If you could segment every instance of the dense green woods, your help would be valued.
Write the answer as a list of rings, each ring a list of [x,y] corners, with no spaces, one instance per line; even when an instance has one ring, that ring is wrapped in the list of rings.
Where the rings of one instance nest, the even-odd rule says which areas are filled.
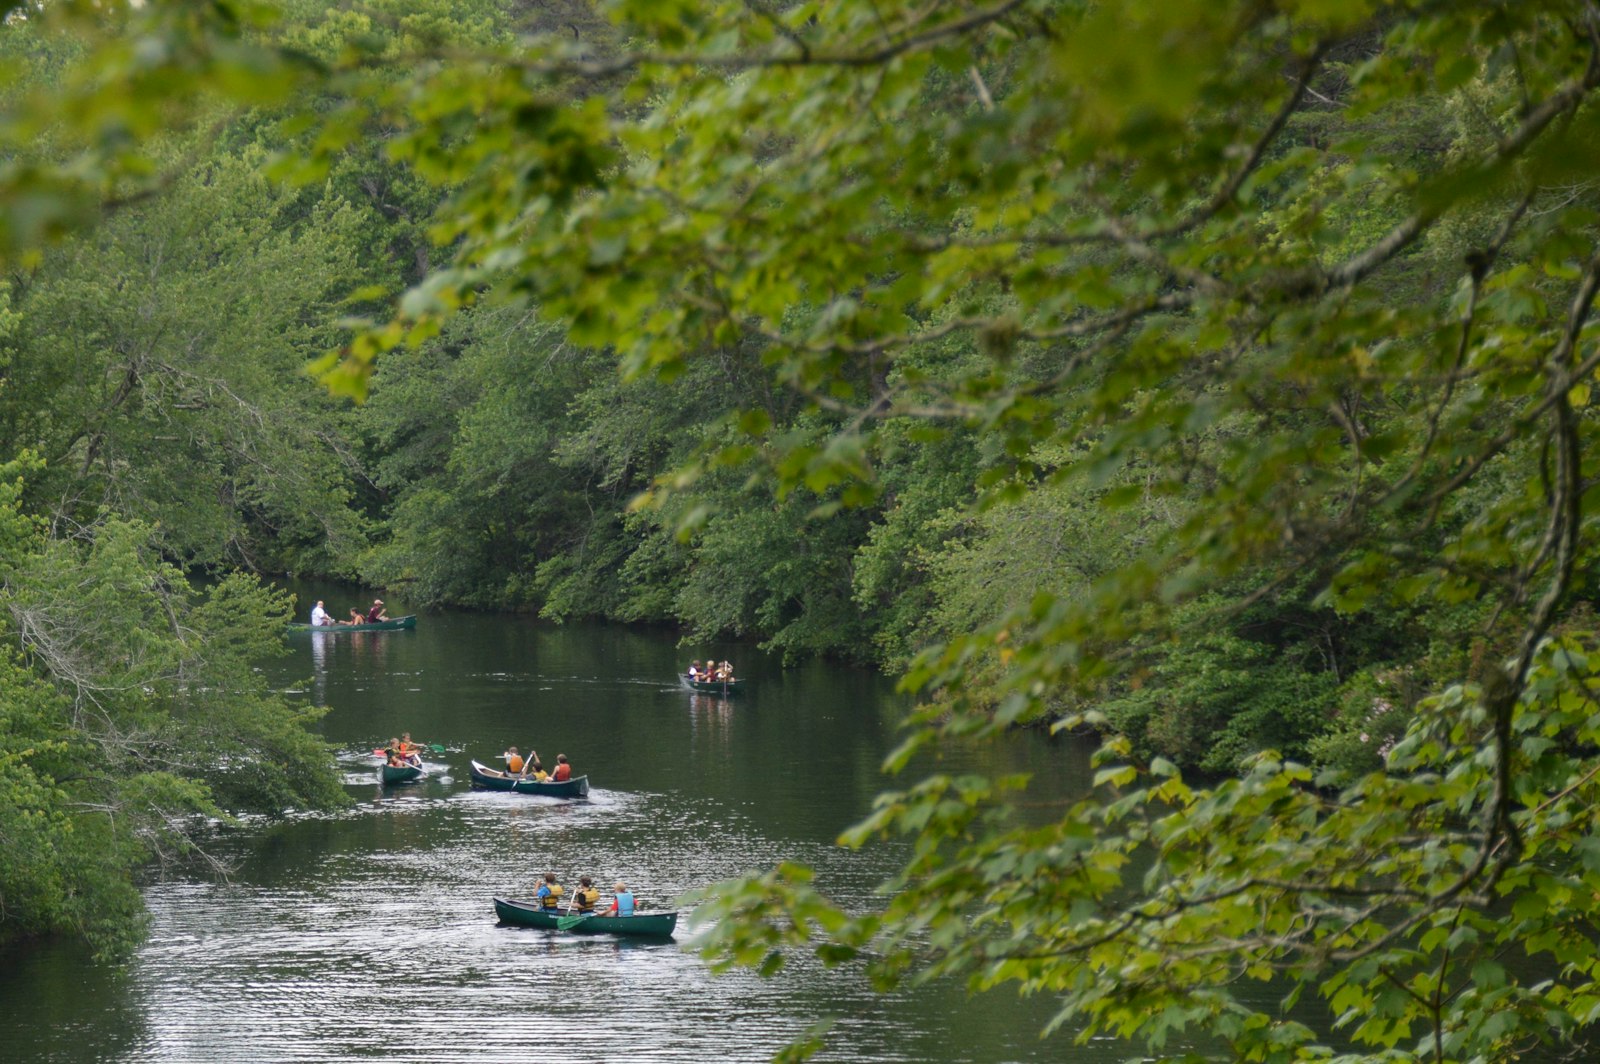
[[[150,860],[185,863],[206,858],[193,844],[209,822],[235,812],[278,814],[289,808],[336,806],[344,800],[324,745],[307,728],[321,712],[290,706],[268,691],[254,664],[281,650],[286,598],[248,576],[228,575],[199,590],[159,554],[152,528],[103,510],[92,523],[50,526],[25,510],[25,486],[43,472],[35,460],[0,465],[0,562],[7,640],[0,669],[0,893],[4,936],[64,931],[81,935],[96,952],[115,957],[138,940],[143,910],[131,876]]]
[[[1506,1060],[1584,1045],[1595,1009],[1600,714],[1592,661],[1595,328],[1600,10],[1581,0],[1431,4],[1016,0],[982,3],[436,3],[149,5],[80,23],[77,5],[2,6],[6,113],[0,128],[0,433],[15,470],[10,558],[71,557],[128,593],[96,615],[142,617],[184,571],[319,571],[407,589],[414,600],[659,623],[899,667],[924,701],[893,770],[943,742],[992,738],[1021,723],[1106,733],[1096,791],[1054,820],[1025,814],[1026,780],[928,775],[886,795],[849,843],[902,833],[918,843],[878,913],[839,912],[792,866],[711,892],[715,959],[776,970],[795,947],[866,965],[885,983],[946,973],[1058,995],[1071,1031],[1142,1037],[1157,1055],[1180,1030],[1203,1028],[1240,1060],[1358,1059]],[[83,716],[81,675],[32,624],[71,590],[7,561],[8,728],[0,731],[0,799],[54,824],[104,823],[45,743],[118,743],[117,715]],[[278,709],[241,715],[293,749],[245,794],[191,757],[152,807],[325,802],[301,726]],[[244,578],[223,577],[200,608],[233,612],[203,631],[247,659],[284,606]],[[261,700],[247,683],[197,684],[173,666],[174,685],[124,695],[191,755],[216,738],[182,731],[198,689]],[[1291,1023],[1246,988],[1270,982],[1328,999],[1338,1032]],[[1550,975],[1532,984],[1507,973],[1506,954],[1530,954]],[[180,624],[161,660],[185,661]],[[69,926],[45,898],[38,926]]]

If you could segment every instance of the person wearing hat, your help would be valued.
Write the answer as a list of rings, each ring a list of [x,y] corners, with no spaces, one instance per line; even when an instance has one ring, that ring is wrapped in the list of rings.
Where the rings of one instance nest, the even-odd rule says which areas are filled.
[[[367,612],[365,619],[366,623],[378,623],[389,619],[385,613],[383,600],[379,599],[375,599],[372,606]]]

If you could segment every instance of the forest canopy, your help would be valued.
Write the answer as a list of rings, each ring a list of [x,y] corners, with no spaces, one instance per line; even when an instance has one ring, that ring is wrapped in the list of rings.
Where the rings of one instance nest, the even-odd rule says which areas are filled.
[[[1237,1059],[1490,1060],[1577,1051],[1594,1036],[1599,722],[1592,629],[1597,338],[1600,10],[1585,0],[1418,2],[1087,0],[550,3],[1,5],[0,224],[0,424],[6,455],[31,464],[15,495],[44,552],[98,513],[113,540],[190,569],[293,568],[407,586],[421,600],[680,624],[690,633],[750,636],[787,655],[849,655],[901,669],[922,704],[889,768],[912,773],[846,841],[905,835],[916,844],[877,912],[842,912],[791,866],[711,891],[714,959],[775,970],[795,948],[868,966],[883,983],[950,975],[1059,996],[1066,1031],[1140,1038],[1156,1056],[1202,1029]],[[921,752],[1027,725],[1104,735],[1094,791],[1040,824],[1023,779],[923,775]],[[56,698],[62,675],[14,628],[18,689]],[[1247,989],[1323,995],[1335,1021],[1315,1031]],[[1503,962],[1532,956],[1549,975],[1533,983]]]

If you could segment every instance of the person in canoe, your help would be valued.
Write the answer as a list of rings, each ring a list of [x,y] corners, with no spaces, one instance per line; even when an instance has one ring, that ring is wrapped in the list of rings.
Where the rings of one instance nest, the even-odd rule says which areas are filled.
[[[420,748],[411,742],[407,731],[401,739],[391,738],[384,750],[389,765],[399,767],[422,767],[422,761],[420,755]]]
[[[716,667],[715,679],[720,682],[731,682],[733,679],[733,669],[730,662],[724,661]]]
[[[516,746],[510,746],[502,756],[506,763],[506,770],[508,774],[519,775],[523,773],[525,763]]]
[[[691,682],[697,682],[706,678],[699,660],[695,660],[689,667],[688,672],[688,676]]]
[[[384,604],[382,599],[375,599],[372,605],[367,612],[364,618],[364,623],[379,623],[389,620],[384,609]]]
[[[536,751],[531,751],[524,768],[523,775],[540,783],[548,781],[550,777],[543,767]]]
[[[624,883],[619,881],[615,884],[613,901],[608,912],[618,916],[633,916],[637,907],[634,895],[627,889]]]
[[[560,900],[564,892],[554,872],[545,872],[544,881],[536,892],[536,899],[542,910],[547,911],[555,911],[559,908]]]
[[[564,782],[570,779],[572,774],[571,766],[564,754],[557,754],[555,767],[550,776],[552,782]]]
[[[314,627],[331,626],[337,623],[333,617],[325,610],[323,600],[317,600],[310,614],[310,624]]]
[[[349,612],[349,619],[338,623],[346,625],[358,625],[367,623],[365,614],[358,608],[352,607]]]
[[[595,913],[600,896],[600,892],[593,887],[591,878],[587,876],[581,876],[580,885],[574,896],[573,906],[576,912],[587,915]]]
[[[399,747],[401,754],[417,767],[421,767],[421,754],[423,747],[413,742],[409,732],[404,732],[400,738]]]

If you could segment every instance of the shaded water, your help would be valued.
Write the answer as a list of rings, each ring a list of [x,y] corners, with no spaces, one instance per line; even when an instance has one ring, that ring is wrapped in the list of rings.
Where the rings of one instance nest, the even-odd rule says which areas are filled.
[[[529,898],[547,868],[571,888],[586,873],[604,888],[621,878],[653,909],[709,882],[795,859],[816,867],[819,887],[848,905],[864,905],[895,862],[892,849],[852,853],[832,845],[839,831],[863,815],[887,781],[877,772],[904,706],[880,675],[818,664],[786,669],[744,647],[678,648],[672,635],[600,626],[550,627],[521,618],[428,614],[414,632],[291,636],[292,656],[268,666],[278,686],[331,708],[321,728],[338,747],[353,807],[337,814],[250,825],[216,844],[238,867],[230,882],[175,878],[146,889],[153,922],[148,942],[126,970],[91,965],[72,944],[45,944],[0,956],[0,1057],[8,1061],[337,1061],[381,1056],[416,1061],[608,1061],[762,1061],[820,1021],[835,1021],[822,1060],[976,1062],[1125,1059],[1129,1047],[1038,1040],[1051,1003],[1000,992],[973,998],[955,984],[877,995],[856,972],[830,972],[800,956],[770,981],[743,972],[714,977],[690,950],[687,914],[674,941],[646,942],[497,926],[491,897]],[[593,787],[587,804],[470,790],[467,760],[490,762],[509,744],[536,748],[547,764],[564,752]],[[1087,770],[1084,750],[1024,736],[983,756],[1076,789]],[[372,747],[403,730],[449,751],[430,755],[426,780],[388,789],[378,785]],[[689,656],[733,659],[749,690],[733,701],[688,693],[674,679]],[[303,603],[320,594],[340,616],[356,597],[335,587],[297,587]]]

